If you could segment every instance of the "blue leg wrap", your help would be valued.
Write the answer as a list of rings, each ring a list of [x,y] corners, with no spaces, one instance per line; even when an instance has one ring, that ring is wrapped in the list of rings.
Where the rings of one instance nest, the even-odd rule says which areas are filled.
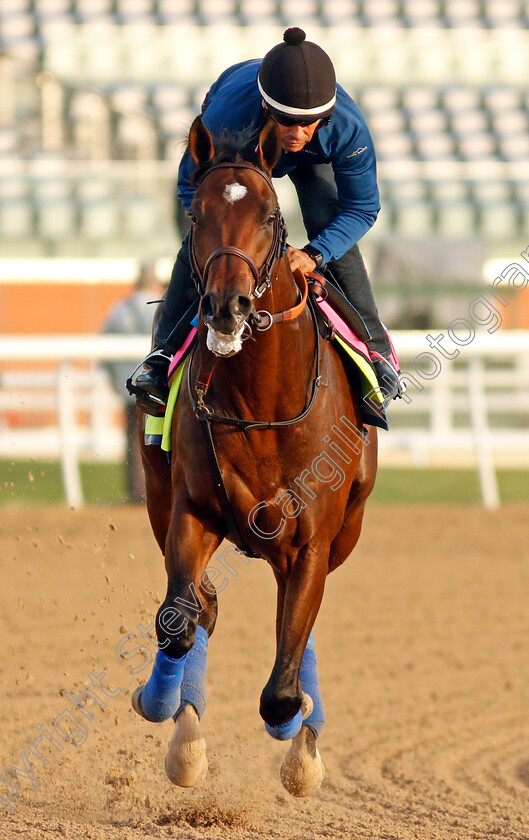
[[[313,710],[309,717],[302,721],[301,709],[294,718],[282,725],[273,727],[265,722],[266,731],[274,738],[278,740],[288,740],[294,738],[301,730],[302,725],[311,727],[317,738],[322,730],[326,719],[320,691],[317,669],[317,663],[314,644],[313,632],[311,631],[303,656],[299,675],[303,691],[310,696],[313,702]]]
[[[272,726],[265,722],[265,726],[268,733],[277,740],[283,741],[292,739],[298,735],[301,730],[302,724],[303,722],[301,709],[291,720],[277,726]]]
[[[313,702],[313,710],[310,716],[303,721],[303,725],[311,727],[317,738],[322,730],[326,719],[320,691],[317,669],[317,661],[315,651],[313,633],[311,632],[303,656],[300,671],[300,679],[303,691],[309,695]]]
[[[163,651],[159,650],[156,655],[155,662],[151,676],[141,694],[141,706],[147,718],[153,722],[161,722],[166,720],[174,714],[180,703],[180,688],[188,653],[179,659],[174,659],[166,655]]]
[[[181,699],[174,720],[186,705],[192,705],[196,710],[200,720],[203,716],[206,706],[206,695],[205,686],[207,663],[208,635],[203,627],[197,626],[195,642],[187,655],[181,686]]]

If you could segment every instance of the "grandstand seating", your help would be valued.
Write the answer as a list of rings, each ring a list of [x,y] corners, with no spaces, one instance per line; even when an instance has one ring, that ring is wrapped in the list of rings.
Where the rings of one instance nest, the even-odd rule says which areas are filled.
[[[373,136],[380,165],[384,213],[377,226],[380,236],[387,230],[406,237],[436,233],[450,237],[481,235],[491,239],[524,237],[529,217],[529,189],[527,178],[492,169],[481,182],[462,172],[462,164],[508,165],[529,160],[529,96],[523,88],[523,74],[515,85],[516,55],[508,68],[510,39],[529,27],[529,4],[520,0],[245,0],[2,0],[0,15],[0,50],[19,67],[26,67],[26,81],[16,80],[17,96],[11,119],[6,105],[0,111],[0,229],[0,237],[19,240],[31,235],[56,247],[62,236],[97,244],[111,237],[140,240],[150,236],[166,211],[165,230],[172,224],[169,195],[162,210],[154,192],[134,183],[125,189],[104,178],[88,184],[57,166],[47,179],[34,174],[26,180],[8,164],[22,159],[50,158],[145,161],[178,161],[188,127],[205,95],[207,70],[175,73],[173,63],[167,78],[149,77],[155,49],[163,66],[164,52],[174,61],[175,41],[157,42],[152,34],[174,26],[180,33],[211,32],[230,61],[230,33],[240,39],[241,27],[262,27],[262,43],[268,42],[268,33],[298,23],[325,33],[340,51],[339,69],[347,76],[343,80],[365,114]],[[50,61],[63,89],[64,142],[62,149],[43,149],[39,88],[45,83],[37,73]],[[380,76],[371,80],[357,75],[358,64],[347,50],[344,26],[350,31],[383,33],[371,72]],[[449,175],[435,178],[432,171],[412,179],[385,174],[404,160],[444,165]],[[490,31],[505,42],[506,78],[479,45],[490,45]],[[412,45],[405,33],[420,31],[432,46],[418,59],[413,79]],[[434,32],[454,33],[453,40],[435,41]],[[198,62],[210,55],[206,38]],[[421,72],[439,74],[435,84]],[[480,61],[490,64],[481,79]],[[128,37],[134,48],[123,49]],[[446,66],[454,67],[452,77],[446,73]]]
[[[527,26],[529,14],[526,3],[520,0],[406,0],[3,0],[2,9],[3,16],[12,18],[10,32],[20,36],[32,25],[40,26],[50,19],[73,18],[77,24],[92,20],[109,20],[113,23],[150,22],[157,24],[169,24],[186,19],[195,24],[210,25],[226,20],[242,25],[265,20],[282,25],[295,24],[302,18],[321,25],[336,25],[355,18],[361,26],[422,27],[522,28]]]

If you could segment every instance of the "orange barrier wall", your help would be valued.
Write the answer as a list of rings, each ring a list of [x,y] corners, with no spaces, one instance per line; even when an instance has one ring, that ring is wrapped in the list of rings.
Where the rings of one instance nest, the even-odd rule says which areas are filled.
[[[6,334],[53,334],[96,333],[100,331],[111,307],[117,302],[130,294],[134,284],[114,283],[103,284],[59,283],[0,283],[0,332]]]

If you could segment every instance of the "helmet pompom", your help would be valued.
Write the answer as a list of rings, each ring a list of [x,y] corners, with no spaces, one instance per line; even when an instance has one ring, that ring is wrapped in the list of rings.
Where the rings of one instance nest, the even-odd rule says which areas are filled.
[[[306,34],[301,28],[297,27],[292,27],[285,30],[283,37],[284,42],[288,45],[293,46],[299,45],[305,41]]]

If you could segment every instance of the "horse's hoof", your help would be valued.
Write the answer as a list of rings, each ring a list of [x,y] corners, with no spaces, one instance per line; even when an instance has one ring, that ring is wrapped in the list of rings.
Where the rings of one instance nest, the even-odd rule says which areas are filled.
[[[165,763],[166,775],[173,784],[183,787],[193,787],[207,774],[208,762],[206,752],[206,744],[201,732],[199,719],[195,708],[188,704],[183,709],[177,717],[173,734],[170,741]]]
[[[131,697],[131,703],[132,707],[136,713],[146,720],[148,720],[143,710],[141,703],[141,696],[144,689],[146,685],[141,685],[134,691]]]
[[[325,773],[324,766],[319,752],[316,746],[316,739],[312,730],[308,726],[303,726],[300,733],[294,738],[281,768],[280,775],[282,783],[287,792],[296,797],[307,797],[311,795],[321,786]]]

